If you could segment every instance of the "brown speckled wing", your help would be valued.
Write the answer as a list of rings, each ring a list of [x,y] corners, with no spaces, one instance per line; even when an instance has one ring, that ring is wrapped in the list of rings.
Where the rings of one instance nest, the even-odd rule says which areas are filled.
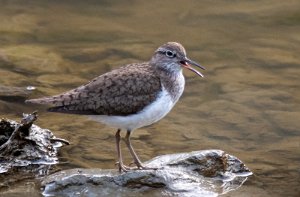
[[[54,112],[69,113],[91,115],[119,115],[123,116],[137,113],[145,108],[149,104],[155,100],[161,90],[160,78],[154,74],[153,69],[148,63],[141,63],[139,64],[131,64],[112,71],[102,75],[94,79],[87,84],[77,88],[56,96],[30,100],[27,102],[43,104],[51,104],[55,106],[48,110]]]

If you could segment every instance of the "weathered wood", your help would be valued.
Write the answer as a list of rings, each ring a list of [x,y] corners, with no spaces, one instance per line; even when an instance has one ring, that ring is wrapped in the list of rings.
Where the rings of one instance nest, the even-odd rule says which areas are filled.
[[[36,119],[37,121],[37,112],[33,112],[32,114],[23,114],[23,118],[19,123],[13,120],[1,119],[0,122],[0,173],[6,172],[6,171],[15,166],[28,166],[32,164],[36,165],[37,164],[41,165],[44,164],[53,164],[58,162],[57,153],[57,144],[61,145],[64,144],[69,144],[69,142],[63,139],[57,138],[53,135],[51,131],[47,129],[43,129],[33,124]]]

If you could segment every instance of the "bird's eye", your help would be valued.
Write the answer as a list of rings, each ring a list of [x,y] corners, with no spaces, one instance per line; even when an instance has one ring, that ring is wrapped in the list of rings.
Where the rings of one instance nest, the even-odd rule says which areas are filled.
[[[165,53],[167,57],[173,58],[176,57],[176,53],[175,53],[171,51],[167,50]]]

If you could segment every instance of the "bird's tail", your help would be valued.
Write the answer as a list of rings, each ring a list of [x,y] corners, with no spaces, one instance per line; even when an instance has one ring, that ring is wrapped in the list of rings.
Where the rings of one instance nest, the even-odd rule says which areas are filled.
[[[62,104],[62,100],[60,96],[53,96],[51,97],[45,97],[34,99],[26,100],[25,103],[40,104],[49,104],[56,105],[54,106],[60,105]]]

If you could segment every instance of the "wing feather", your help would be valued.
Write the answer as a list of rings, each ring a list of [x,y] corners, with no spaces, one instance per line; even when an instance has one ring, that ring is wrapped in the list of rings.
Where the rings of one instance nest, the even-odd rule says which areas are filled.
[[[150,103],[156,99],[161,89],[160,80],[158,76],[156,75],[148,64],[144,63],[145,64],[133,64],[125,66],[102,75],[94,79],[87,84],[74,89],[59,95],[54,96],[28,100],[26,101],[27,103],[46,104],[50,104],[54,106],[48,109],[50,112],[72,113],[76,114],[93,115],[97,114],[102,115],[122,115],[122,116],[130,114],[137,113],[145,108]]]

